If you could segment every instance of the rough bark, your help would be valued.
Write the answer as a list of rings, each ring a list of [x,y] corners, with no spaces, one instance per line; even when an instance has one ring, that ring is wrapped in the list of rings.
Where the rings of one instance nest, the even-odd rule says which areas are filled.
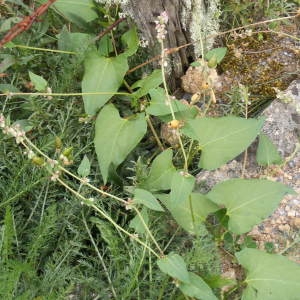
[[[170,57],[169,64],[170,69],[168,70],[170,87],[173,89],[178,85],[178,81],[185,71],[192,60],[199,56],[202,51],[199,39],[201,38],[205,49],[212,45],[212,39],[205,38],[218,30],[218,17],[219,13],[218,6],[219,0],[147,0],[106,0],[109,2],[119,2],[124,12],[128,13],[137,25],[140,33],[141,37],[149,42],[149,47],[153,48],[153,55],[157,55],[160,51],[157,45],[155,27],[154,21],[162,11],[166,11],[169,16],[169,22],[167,26],[168,34],[165,43],[165,48],[174,48],[190,42],[196,42],[193,46],[184,48]]]

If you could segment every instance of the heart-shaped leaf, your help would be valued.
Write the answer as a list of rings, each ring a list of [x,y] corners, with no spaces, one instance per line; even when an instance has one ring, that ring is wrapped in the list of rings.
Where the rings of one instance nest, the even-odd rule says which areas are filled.
[[[157,262],[159,267],[161,271],[171,276],[172,277],[177,279],[183,282],[189,283],[189,276],[186,265],[182,257],[177,254],[173,253],[169,254],[163,258],[159,259]]]
[[[146,132],[147,128],[147,123],[143,114],[138,114],[130,119],[126,119],[120,118],[118,110],[111,104],[105,106],[98,115],[95,126],[95,138],[94,142],[100,168],[104,183],[108,182],[107,181],[110,165],[113,165],[115,168],[120,165],[131,151],[135,148]]]
[[[239,262],[247,271],[247,276],[245,280],[247,286],[243,293],[242,300],[277,300],[281,299],[288,300],[298,300],[300,293],[300,266],[283,256],[274,254],[268,254],[262,251],[255,249],[246,248],[235,254]]]
[[[60,11],[63,15],[74,23],[80,26],[84,24],[85,22],[87,23],[97,18],[98,16],[95,10],[94,9],[95,6],[92,0],[57,0],[54,4],[55,8]]]
[[[283,196],[288,193],[295,193],[292,189],[280,183],[266,180],[252,179],[248,180],[244,179],[231,179],[216,185],[207,195],[207,197],[217,204],[226,206],[227,214],[229,217],[229,230],[237,234],[242,234],[250,231],[253,226],[259,223],[270,215],[275,210]]]
[[[141,189],[135,189],[134,194],[133,202],[142,204],[153,210],[160,211],[164,211],[164,210],[159,203],[155,197],[149,192],[145,190]]]
[[[170,195],[165,194],[161,194],[157,195],[157,196],[170,212],[178,224],[182,227],[188,232],[192,234],[197,234],[200,226],[205,220],[209,214],[219,209],[217,205],[209,200],[206,196],[199,193],[193,193],[184,200],[179,203],[175,204],[170,200]]]
[[[259,139],[259,143],[256,154],[256,159],[258,164],[262,166],[268,166],[272,164],[278,164],[282,163],[282,159],[278,151],[272,142],[269,138],[269,137],[263,134],[260,134]]]
[[[202,168],[210,170],[217,168],[224,164],[238,155],[248,147],[258,134],[263,124],[263,119],[258,120],[254,119],[247,119],[230,116],[229,117],[213,118],[198,118],[193,120],[189,120],[185,125],[182,130],[183,133],[193,139],[199,141],[200,147],[202,151],[199,166]]]
[[[183,293],[184,294],[190,297],[193,297],[197,299],[214,300],[218,300],[218,299],[213,293],[211,289],[201,277],[191,272],[189,272],[189,282],[183,282],[179,284],[179,288]]]
[[[87,57],[85,61],[85,71],[84,76],[82,82],[82,93],[95,92],[103,93],[105,94],[89,95],[83,95],[84,105],[86,113],[90,115],[94,115],[117,91],[120,86],[125,75],[128,69],[127,59],[125,55],[120,55],[116,57],[107,58],[100,56],[95,52],[91,52]]]
[[[93,38],[94,37],[89,34],[76,32],[75,33],[69,32],[65,25],[58,37],[58,46],[59,50],[76,52],[77,53],[83,53],[89,48],[95,48],[94,44],[92,43],[91,43]]]
[[[154,159],[148,177],[145,181],[140,184],[140,187],[147,190],[152,191],[167,190],[171,188],[171,184],[174,173],[175,174],[176,170],[172,162],[172,158],[173,154],[171,149],[169,149],[164,151]]]
[[[188,197],[191,193],[194,187],[195,181],[195,177],[183,171],[179,171],[174,174],[173,177],[171,185],[170,201],[174,206],[180,204],[180,202],[184,202]]]

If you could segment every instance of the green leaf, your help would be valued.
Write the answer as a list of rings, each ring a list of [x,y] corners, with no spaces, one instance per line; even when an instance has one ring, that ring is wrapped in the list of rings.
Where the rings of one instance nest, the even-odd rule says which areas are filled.
[[[190,297],[193,297],[197,299],[208,300],[218,300],[218,299],[213,293],[211,289],[205,282],[201,277],[191,272],[188,273],[189,277],[189,282],[184,282],[179,284],[179,288],[182,292],[184,294]]]
[[[128,69],[128,66],[126,56],[122,55],[116,56],[118,57],[107,58],[100,56],[97,53],[93,52],[85,59],[85,71],[82,83],[82,93],[91,92],[107,92],[106,94],[90,95],[84,95],[83,98],[84,102],[85,110],[87,114],[92,115],[96,114],[97,110],[103,106],[117,91],[122,82],[125,75]]]
[[[262,251],[255,249],[247,249],[247,248],[235,254],[239,262],[247,271],[247,276],[245,280],[247,286],[243,293],[242,300],[277,300],[281,299],[288,300],[298,300],[300,293],[300,266],[296,263],[289,260],[284,256],[273,254],[268,254]]]
[[[223,205],[226,207],[229,218],[229,230],[237,234],[242,234],[250,231],[253,226],[259,223],[273,213],[283,196],[288,193],[295,193],[292,189],[280,183],[266,180],[252,179],[248,180],[244,179],[231,179],[216,185],[207,195],[208,198],[219,205]]]
[[[139,45],[139,39],[137,33],[137,31],[135,26],[134,25],[131,29],[124,34],[122,35],[121,39],[123,44],[127,45],[127,48],[125,52],[124,53],[127,57],[132,55],[135,54],[138,49]]]
[[[209,51],[205,54],[205,59],[208,61],[213,57],[215,56],[218,64],[222,61],[226,54],[227,50],[227,48],[226,47],[223,47],[219,48],[215,48]]]
[[[4,55],[0,58],[3,58],[0,64],[0,71],[1,73],[6,71],[10,66],[14,65],[17,61],[15,57],[15,56],[7,54],[8,55]]]
[[[177,254],[173,253],[169,254],[163,258],[159,259],[157,262],[160,269],[163,272],[174,278],[178,279],[179,281],[189,283],[189,273],[188,273],[186,265],[182,257]]]
[[[179,205],[180,203],[185,201],[191,193],[194,187],[195,181],[195,177],[185,172],[181,171],[174,173],[172,181],[171,186],[170,200],[173,205]]]
[[[151,89],[149,92],[151,99],[150,105],[146,108],[146,112],[151,115],[158,116],[167,116],[167,117],[164,121],[168,122],[168,121],[172,119],[171,113],[170,112],[170,108],[166,103],[166,94],[164,90],[164,89],[157,87],[159,88]],[[172,100],[171,104],[173,109],[175,113],[175,115],[178,120],[182,120],[187,119],[183,116],[188,113],[189,113],[191,118],[195,117],[197,115],[198,111],[195,107],[191,107],[177,100]]]
[[[33,128],[33,126],[31,122],[30,121],[26,119],[21,119],[23,120],[18,120],[13,123],[12,126],[14,126],[18,124],[23,131],[28,132]]]
[[[213,118],[199,118],[187,121],[185,125],[182,129],[183,133],[193,139],[199,141],[201,150],[202,150],[199,165],[202,168],[210,170],[215,169],[219,167],[235,157],[245,150],[255,138],[259,132],[263,124],[263,119],[255,120],[257,119],[247,119],[230,116],[229,117]]]
[[[160,69],[156,69],[158,70],[154,70],[151,74],[144,78],[134,83],[131,87],[133,89],[139,88],[133,95],[136,99],[140,98],[146,95],[150,90],[155,88],[159,86],[163,81],[161,71]]]
[[[94,4],[92,0],[57,0],[54,5],[54,7],[58,10],[68,19],[79,26],[81,26],[85,23],[86,23],[90,22],[98,17],[97,12],[93,9],[95,8]]]
[[[30,79],[34,86],[37,91],[44,91],[46,88],[48,84],[46,80],[42,77],[33,73],[30,71],[29,70],[29,75]]]
[[[136,146],[143,137],[147,129],[147,125],[144,114],[138,114],[134,117],[127,119],[120,118],[118,110],[111,104],[104,107],[98,115],[95,126],[95,147],[101,172],[105,185],[108,178],[109,169],[111,164],[116,168],[124,161],[127,156]]]
[[[89,176],[90,172],[90,169],[91,165],[89,160],[87,156],[85,155],[80,164],[77,171],[78,175],[84,178],[85,177]]]
[[[172,158],[173,154],[171,149],[169,149],[164,151],[154,159],[148,177],[145,181],[141,183],[140,187],[147,190],[151,191],[166,190],[170,189],[173,176],[175,174],[176,170],[172,162]]]
[[[170,212],[178,224],[188,232],[192,234],[197,234],[200,226],[205,220],[209,214],[219,209],[217,205],[209,200],[206,196],[199,193],[193,193],[183,201],[176,205],[171,201],[170,196],[165,194],[161,194],[157,195],[157,196],[167,208]]]
[[[258,164],[262,166],[268,166],[272,164],[278,164],[282,163],[282,159],[279,153],[276,148],[272,142],[269,138],[269,137],[263,134],[259,134],[259,144],[257,149],[256,158]]]
[[[141,234],[147,233],[145,227],[140,218],[139,215],[137,215],[130,221],[129,226],[129,227],[134,229],[136,233]],[[143,219],[146,225],[148,226],[149,220],[148,212],[147,208],[144,207],[141,212],[140,212]]]
[[[99,42],[99,46],[98,49],[99,55],[104,56],[109,56],[110,53],[114,51],[114,50],[111,38],[109,35],[106,35],[102,37]]]
[[[145,190],[141,189],[135,189],[134,194],[133,202],[142,204],[153,210],[160,211],[164,211],[164,210],[159,203],[155,197],[149,192]]]
[[[83,53],[90,47],[96,48],[92,42],[93,36],[90,35],[85,33],[77,33],[79,32],[73,33],[69,32],[66,27],[64,27],[61,32],[58,36],[58,48],[59,50],[68,51],[79,53]]]
[[[135,232],[139,234],[143,234],[147,232],[146,231],[145,227],[140,218],[139,215],[136,215],[129,223],[129,227],[134,229]],[[149,221],[149,217],[147,208],[145,207],[144,206],[140,213],[146,225],[148,226]]]

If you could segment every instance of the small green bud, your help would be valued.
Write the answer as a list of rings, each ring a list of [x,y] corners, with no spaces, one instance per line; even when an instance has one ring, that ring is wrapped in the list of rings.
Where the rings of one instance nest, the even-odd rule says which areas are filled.
[[[62,148],[62,141],[60,137],[56,136],[55,139],[55,147],[58,151],[59,150]]]
[[[65,148],[62,153],[65,157],[70,158],[72,155],[73,147],[67,147],[69,148]]]
[[[31,159],[33,163],[34,164],[38,166],[42,166],[44,164],[44,160],[43,158],[38,156],[35,156]]]
[[[218,60],[217,62],[217,58],[214,54],[209,60],[207,64],[209,68],[214,68],[217,66]]]

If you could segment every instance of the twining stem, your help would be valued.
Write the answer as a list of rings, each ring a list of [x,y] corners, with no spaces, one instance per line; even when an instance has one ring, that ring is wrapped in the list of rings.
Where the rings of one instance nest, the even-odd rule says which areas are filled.
[[[109,221],[112,225],[125,234],[136,241],[144,247],[145,247],[153,254],[158,258],[160,258],[160,255],[158,254],[150,247],[138,238],[124,229],[124,228],[120,226],[108,215],[99,208],[94,204],[89,204],[89,206],[93,208],[96,211],[102,216]],[[87,201],[92,201],[86,198],[82,195],[72,188],[62,180],[59,178],[55,179],[63,186],[72,193],[80,199],[86,202]]]
[[[174,111],[172,104],[172,101],[169,94],[167,85],[166,81],[165,66],[165,52],[164,45],[162,40],[160,40],[161,48],[161,66],[163,85],[166,93],[167,101],[167,105],[169,106],[173,120],[177,120],[176,119]],[[180,146],[183,154],[184,160],[184,171],[188,171],[188,163],[187,158],[179,130],[179,128],[177,128],[176,131],[176,133],[178,137]]]
[[[163,251],[158,244],[154,237],[149,229],[149,228],[145,222],[143,217],[140,212],[137,208],[133,206],[133,208],[137,214],[140,219],[140,220],[142,223],[149,236],[152,240],[159,251],[162,257],[163,255],[164,257],[164,253]]]
[[[248,90],[243,87],[242,86],[243,91],[243,95],[245,102],[245,119],[248,119]],[[241,177],[244,178],[245,174],[246,166],[248,158],[248,150],[246,149],[244,153],[244,157],[243,161],[242,172]]]
[[[149,127],[159,147],[161,151],[164,151],[165,150],[160,140],[152,123],[151,119],[149,115],[146,115],[146,119]]]
[[[83,184],[87,186],[101,194],[105,196],[107,196],[122,203],[126,205],[129,204],[125,200],[121,198],[106,192],[102,190],[97,188],[91,184],[85,181],[81,178],[77,176],[63,167],[59,165],[58,168],[65,173],[71,176],[77,180],[83,185]],[[159,245],[158,244],[144,220],[138,209],[133,206],[133,208],[136,212],[150,237],[162,256],[163,256],[163,252]],[[30,147],[24,143],[21,143],[29,150],[31,146],[31,148],[41,155],[47,160],[52,160],[37,147],[27,138],[25,136],[25,140],[29,145]],[[82,199],[86,199],[86,198],[82,196],[79,192],[74,190],[77,193],[73,193]],[[68,186],[68,190],[73,191],[73,189]],[[58,180],[61,184],[62,180],[58,178],[57,180]],[[65,183],[63,181],[63,185],[67,188]]]

